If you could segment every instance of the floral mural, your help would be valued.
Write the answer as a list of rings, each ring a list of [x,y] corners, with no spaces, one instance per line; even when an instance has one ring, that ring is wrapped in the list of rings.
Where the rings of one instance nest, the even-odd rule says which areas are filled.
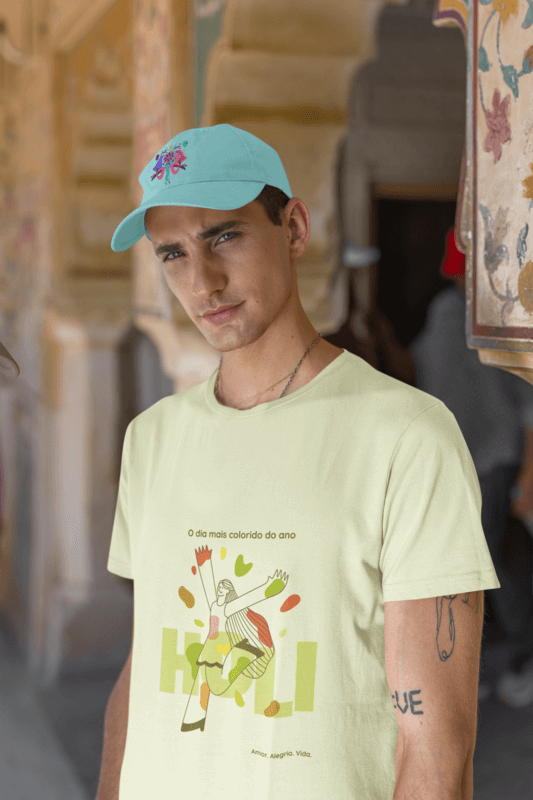
[[[492,102],[493,104],[493,111],[487,111],[483,106],[488,132],[484,144],[485,152],[494,152],[494,164],[500,159],[502,154],[502,145],[511,141],[511,129],[508,120],[510,95],[507,95],[503,101],[501,101],[499,89],[495,89]],[[480,100],[483,105],[483,100],[481,95]]]
[[[472,335],[491,337],[491,347],[498,347],[497,339],[533,338],[533,256],[531,250],[530,221],[529,216],[533,206],[533,147],[531,113],[531,102],[533,83],[533,0],[476,0],[473,5],[474,45],[472,78],[474,163],[474,278],[473,283],[474,311]],[[500,346],[508,349],[510,343],[505,341]]]

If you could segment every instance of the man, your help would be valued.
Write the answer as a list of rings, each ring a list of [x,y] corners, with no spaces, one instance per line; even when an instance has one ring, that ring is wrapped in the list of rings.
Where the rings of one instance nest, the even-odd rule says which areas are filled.
[[[220,365],[206,382],[158,401],[131,421],[125,434],[118,499],[107,568],[134,581],[135,634],[130,655],[109,701],[98,800],[177,797],[242,800],[323,800],[330,796],[349,800],[405,800],[449,797],[472,800],[479,663],[484,608],[483,589],[499,587],[480,521],[480,492],[473,463],[453,415],[440,400],[377,371],[364,360],[323,340],[309,320],[298,297],[296,261],[305,251],[310,235],[310,214],[303,200],[293,196],[279,154],[260,139],[229,124],[182,131],[140,173],[144,201],[116,228],[111,247],[125,250],[146,234],[150,238],[168,286],[206,339],[221,353]]]

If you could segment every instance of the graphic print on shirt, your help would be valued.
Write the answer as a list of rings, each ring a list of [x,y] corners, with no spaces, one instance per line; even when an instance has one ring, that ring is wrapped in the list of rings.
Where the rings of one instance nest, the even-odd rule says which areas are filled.
[[[209,633],[195,664],[198,668],[182,721],[181,731],[204,730],[210,695],[224,696],[241,674],[256,680],[264,675],[275,651],[267,620],[249,607],[269,598],[276,596],[285,589],[289,576],[279,569],[263,583],[243,595],[238,595],[230,579],[222,579],[216,584],[211,560],[212,550],[205,546],[195,550],[199,572],[210,612]],[[239,658],[233,669],[229,670],[229,659],[235,649]],[[251,568],[244,564],[238,571],[244,574]]]

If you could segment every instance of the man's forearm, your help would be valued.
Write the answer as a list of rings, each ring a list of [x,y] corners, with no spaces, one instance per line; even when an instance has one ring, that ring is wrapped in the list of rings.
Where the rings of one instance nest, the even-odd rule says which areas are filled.
[[[104,735],[102,759],[99,782],[95,800],[118,800],[120,776],[125,749],[127,731],[129,698],[131,661],[124,667],[110,696],[107,706],[104,723]]]
[[[473,757],[471,756],[465,760],[443,753],[435,753],[428,749],[409,749],[401,746],[397,747],[396,762],[396,779],[393,800],[473,800]]]

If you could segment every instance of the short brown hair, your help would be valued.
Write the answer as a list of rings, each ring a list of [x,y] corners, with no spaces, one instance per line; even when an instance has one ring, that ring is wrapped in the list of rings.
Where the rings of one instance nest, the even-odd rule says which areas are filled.
[[[263,206],[270,221],[277,226],[282,226],[280,211],[285,208],[291,198],[279,188],[266,184],[261,192],[254,200],[258,202]]]

